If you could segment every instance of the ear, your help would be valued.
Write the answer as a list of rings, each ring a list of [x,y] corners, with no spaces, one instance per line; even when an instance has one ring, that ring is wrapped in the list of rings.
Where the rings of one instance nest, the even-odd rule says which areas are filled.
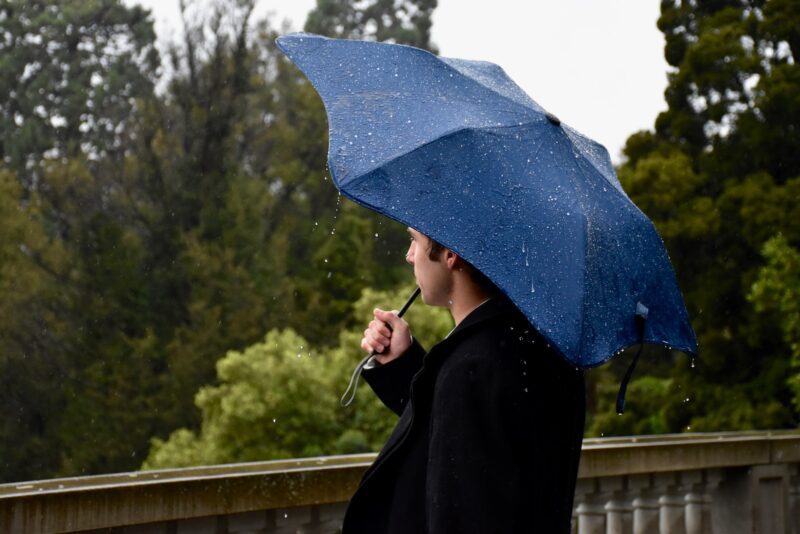
[[[457,254],[447,248],[444,253],[444,259],[448,269],[454,270],[455,269],[459,269],[463,266],[463,262]]]

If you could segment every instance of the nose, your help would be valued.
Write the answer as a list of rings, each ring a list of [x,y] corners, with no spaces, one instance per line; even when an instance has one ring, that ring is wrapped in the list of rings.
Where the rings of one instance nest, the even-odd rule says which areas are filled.
[[[406,262],[412,265],[413,265],[414,247],[415,243],[413,241],[410,245],[405,257]]]

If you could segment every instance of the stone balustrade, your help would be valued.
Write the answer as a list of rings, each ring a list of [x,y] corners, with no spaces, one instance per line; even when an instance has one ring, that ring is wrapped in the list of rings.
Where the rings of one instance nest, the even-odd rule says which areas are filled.
[[[800,534],[800,508],[797,503],[800,486],[800,434],[792,432],[751,432],[746,433],[697,434],[585,440],[575,500],[573,531],[578,534],[736,534],[740,533],[777,534]]]
[[[93,531],[175,533],[336,533],[347,502],[374,454],[340,456],[94,476],[0,485],[0,533]],[[573,532],[577,534],[800,534],[800,432],[749,432],[590,439],[584,443],[575,501]]]

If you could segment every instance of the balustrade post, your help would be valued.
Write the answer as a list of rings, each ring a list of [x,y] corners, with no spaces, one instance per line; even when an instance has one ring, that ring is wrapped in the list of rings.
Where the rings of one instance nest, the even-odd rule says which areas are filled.
[[[659,515],[659,534],[686,534],[685,515],[685,498],[681,486],[679,473],[667,473],[655,475],[659,486],[665,488],[659,499],[660,512]]]
[[[601,479],[601,485],[603,493],[610,494],[610,498],[606,503],[604,507],[606,514],[606,534],[628,534],[631,532],[632,520],[632,508],[630,504],[627,481],[625,477],[609,477]]]
[[[706,527],[704,520],[704,505],[707,495],[705,487],[705,474],[701,471],[690,471],[681,473],[681,478],[683,485],[689,489],[688,493],[684,496],[685,502],[685,512],[686,530],[687,534],[704,534]]]
[[[789,484],[789,531],[793,534],[800,534],[800,465],[796,464],[790,467]]]
[[[712,512],[713,498],[712,496],[723,479],[723,472],[719,469],[710,469],[704,471],[704,491],[702,495],[702,518],[703,526],[701,530],[702,534],[713,534],[712,521]]]
[[[579,503],[575,510],[577,517],[577,530],[578,534],[605,534],[606,530],[606,512],[604,504],[605,500],[602,495],[600,489],[597,479],[578,479],[576,489],[576,495],[580,495],[580,499],[576,499]]]
[[[652,476],[650,475],[637,475],[629,477],[628,482],[629,488],[634,498],[632,502],[633,510],[633,534],[649,534],[657,532],[659,523],[659,507],[658,496],[654,494]]]

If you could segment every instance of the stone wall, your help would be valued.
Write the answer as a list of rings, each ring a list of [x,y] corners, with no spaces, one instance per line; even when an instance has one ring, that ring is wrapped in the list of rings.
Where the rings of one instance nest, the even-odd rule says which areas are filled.
[[[366,454],[106,475],[0,485],[0,533],[100,531],[106,532],[203,533],[336,533],[348,499],[374,455]],[[574,514],[574,531],[580,534],[800,534],[800,432],[753,432],[749,433],[694,434],[586,440],[583,447]]]

